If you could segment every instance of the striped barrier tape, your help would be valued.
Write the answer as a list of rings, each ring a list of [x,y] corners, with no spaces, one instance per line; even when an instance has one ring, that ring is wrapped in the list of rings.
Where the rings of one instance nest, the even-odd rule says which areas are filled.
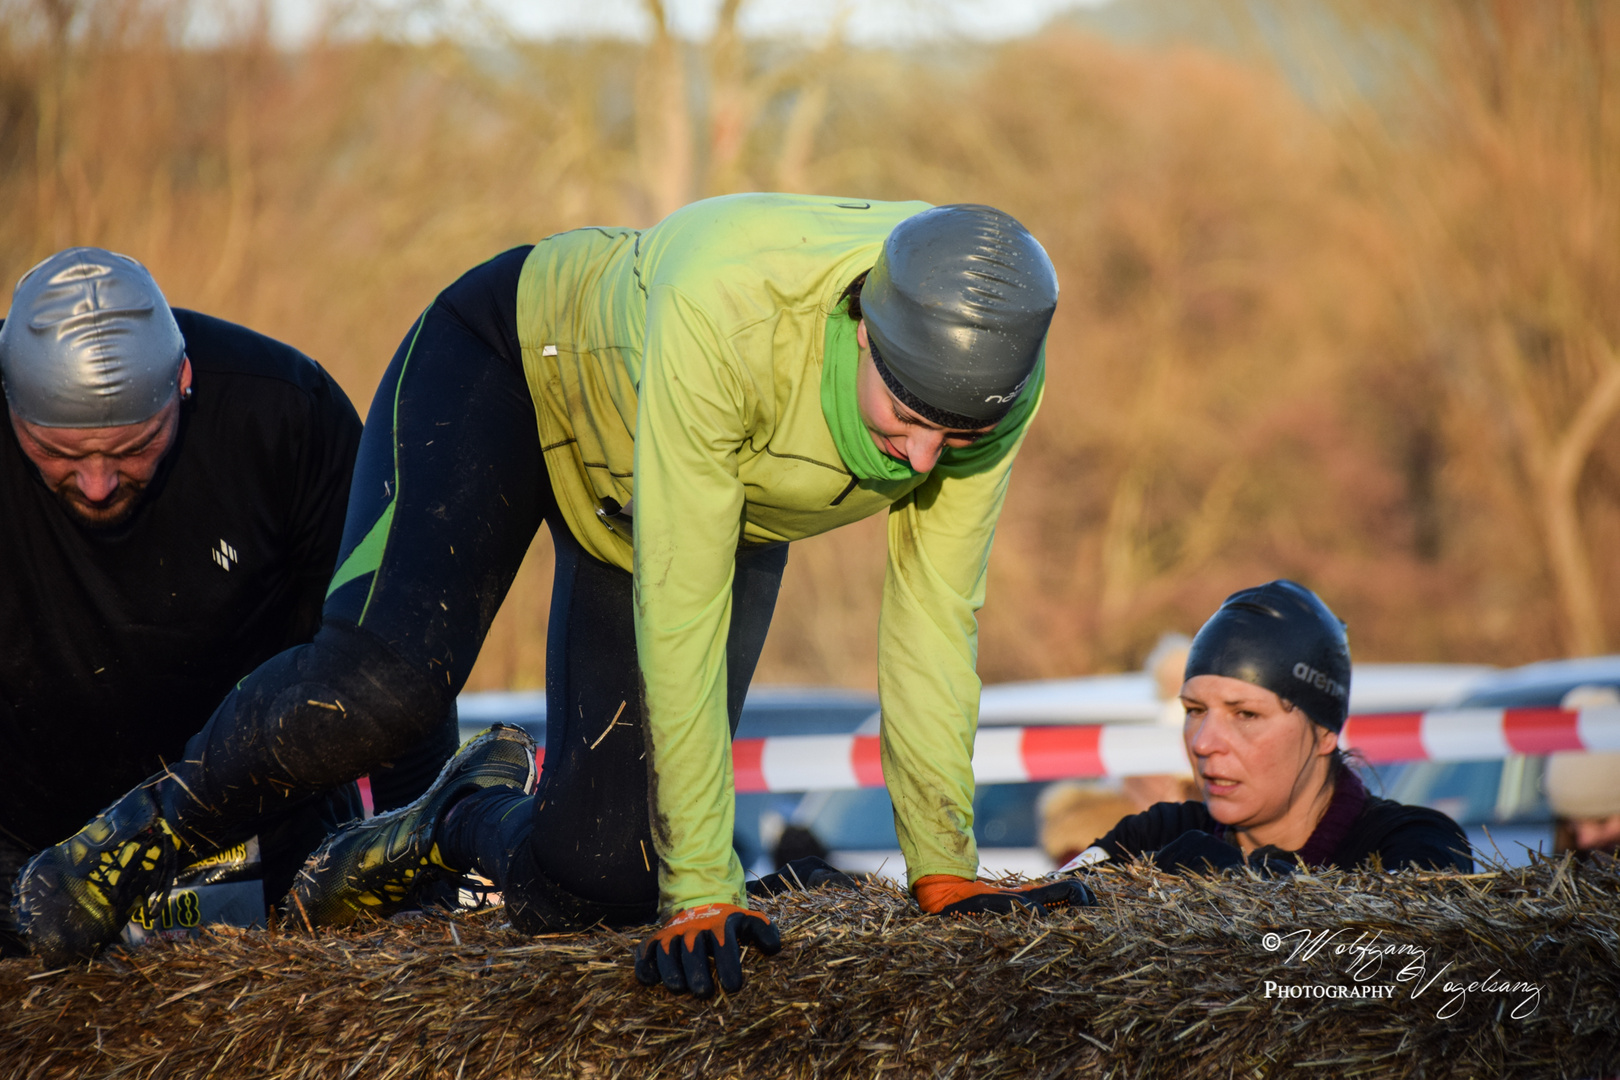
[[[1620,705],[1573,710],[1550,707],[1520,708],[1481,708],[1352,715],[1339,742],[1375,765],[1419,761],[1453,762],[1499,760],[1515,754],[1537,755],[1560,751],[1620,750]],[[1122,777],[1180,772],[1186,768],[1180,731],[1171,727],[1139,724],[979,728],[973,758],[975,781],[980,784]],[[733,742],[733,766],[738,793],[793,792],[883,787],[877,735],[833,735],[738,739]],[[363,779],[363,797],[369,816],[370,792]],[[537,752],[537,763],[543,763],[544,749]]]
[[[1575,710],[1552,707],[1490,708],[1439,710],[1423,713],[1370,714],[1350,717],[1341,741],[1348,748],[1355,748],[1374,764],[1413,761],[1465,761],[1498,760],[1515,754],[1538,755],[1562,751],[1620,750],[1620,706],[1608,705]]]
[[[1373,764],[1419,761],[1457,762],[1502,759],[1514,754],[1536,755],[1565,750],[1620,750],[1620,705],[1572,710],[1548,708],[1465,709],[1352,716],[1340,738],[1343,748],[1357,750]],[[974,779],[980,784],[1118,777],[1179,772],[1186,768],[1180,731],[1163,725],[1117,725],[982,727],[977,734],[973,759]],[[791,792],[879,787],[883,784],[877,735],[793,736],[736,740],[733,744],[733,766],[738,793]]]

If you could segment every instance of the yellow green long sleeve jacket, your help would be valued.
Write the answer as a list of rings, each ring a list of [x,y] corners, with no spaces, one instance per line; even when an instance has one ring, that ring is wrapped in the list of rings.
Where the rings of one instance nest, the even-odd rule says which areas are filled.
[[[881,759],[910,880],[937,873],[975,876],[971,757],[978,707],[975,612],[982,605],[989,552],[1012,463],[1043,389],[1038,376],[993,434],[964,450],[947,450],[933,472],[897,481],[858,480],[840,458],[820,401],[826,348],[855,349],[852,322],[836,307],[848,282],[872,266],[890,229],[928,204],[781,195],[741,195],[698,201],[647,230],[586,228],[537,243],[525,262],[518,293],[519,335],[549,476],[572,534],[591,555],[634,573],[636,641],[646,688],[662,910],[668,913],[708,902],[746,904],[743,871],[732,847],[734,798],[725,665],[736,549],[809,537],[888,508],[888,558],[880,622]],[[597,513],[602,506],[630,508],[616,519]]]

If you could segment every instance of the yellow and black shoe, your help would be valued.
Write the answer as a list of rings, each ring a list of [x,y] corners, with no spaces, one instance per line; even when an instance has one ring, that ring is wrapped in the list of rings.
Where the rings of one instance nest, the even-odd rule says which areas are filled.
[[[158,788],[176,781],[162,773],[127,793],[67,840],[38,854],[24,867],[15,884],[15,909],[19,933],[31,951],[53,966],[90,957],[102,946],[117,940],[134,906],[166,888],[180,866],[184,845],[175,827],[163,817]]]
[[[466,743],[447,763],[431,787],[413,803],[367,820],[351,822],[331,834],[306,862],[293,884],[293,918],[307,917],[313,926],[345,926],[366,914],[385,919],[406,907],[424,886],[446,874],[458,874],[470,868],[446,866],[435,841],[435,832],[446,811],[461,797],[483,788],[502,787],[532,793],[537,777],[535,743],[522,729],[498,724]]]

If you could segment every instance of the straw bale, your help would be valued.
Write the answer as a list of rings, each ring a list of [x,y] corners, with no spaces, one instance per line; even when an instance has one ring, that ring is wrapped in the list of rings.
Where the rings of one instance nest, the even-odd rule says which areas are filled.
[[[626,960],[633,939],[617,932],[522,938],[494,912],[377,924],[342,932],[218,931],[193,941],[110,952],[91,964],[45,972],[36,959],[0,961],[0,1077],[258,1078],[697,1077],[1274,1077],[1300,1074],[1387,1077],[1608,1076],[1620,1072],[1620,874],[1616,863],[1543,862],[1475,875],[1321,873],[1274,881],[1243,875],[1187,880],[1135,865],[1094,874],[1099,906],[1050,916],[944,920],[920,915],[899,890],[880,885],[793,894],[763,904],[784,930],[785,950],[771,961],[750,956],[744,991],[704,1003],[638,985]],[[1390,987],[1389,997],[1268,997],[1266,982],[1294,987]],[[1354,950],[1356,943],[1405,949],[1401,955]],[[1488,983],[1460,997],[1449,986]],[[1424,974],[1402,978],[1420,955]],[[1377,955],[1380,971],[1354,971]]]

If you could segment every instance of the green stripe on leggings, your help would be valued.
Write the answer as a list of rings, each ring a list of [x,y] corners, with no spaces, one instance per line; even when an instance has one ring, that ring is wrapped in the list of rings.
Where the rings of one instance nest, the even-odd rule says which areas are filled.
[[[343,585],[367,574],[373,575],[357,625],[362,625],[376,587],[376,574],[385,554],[400,490],[400,478],[398,416],[400,394],[409,364],[428,312],[424,311],[417,323],[397,380],[392,405],[392,429],[394,468],[393,497],[378,520],[335,573],[327,593],[328,598]]]
[[[326,594],[328,598],[340,588],[355,579],[374,572],[380,567],[394,513],[396,502],[391,500],[378,520],[335,572]]]

